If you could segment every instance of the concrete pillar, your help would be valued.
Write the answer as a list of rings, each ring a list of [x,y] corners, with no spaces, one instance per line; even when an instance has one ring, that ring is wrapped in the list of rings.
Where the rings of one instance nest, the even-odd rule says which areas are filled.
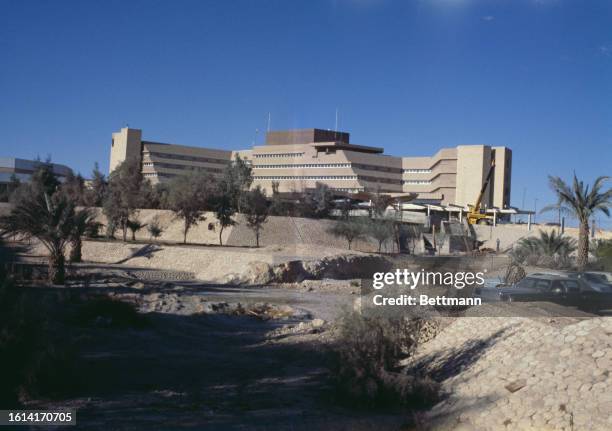
[[[528,214],[527,230],[530,231],[531,229],[531,214]]]
[[[496,226],[497,218],[497,211],[498,210],[494,209],[493,216],[493,224],[494,228]]]

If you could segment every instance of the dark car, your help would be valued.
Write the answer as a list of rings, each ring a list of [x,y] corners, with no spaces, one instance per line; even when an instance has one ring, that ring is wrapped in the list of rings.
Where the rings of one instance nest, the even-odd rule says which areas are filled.
[[[510,287],[502,288],[499,294],[500,300],[509,302],[518,301],[542,301],[560,303],[567,305],[579,302],[581,296],[581,285],[579,280],[552,274],[539,274],[526,277],[524,279]]]
[[[539,301],[552,302],[568,306],[574,306],[584,310],[595,311],[609,309],[612,307],[612,294],[607,292],[600,292],[592,290],[585,282],[579,278],[561,275],[551,274],[532,274],[510,287],[501,289],[499,294],[500,300],[509,302],[518,301]]]

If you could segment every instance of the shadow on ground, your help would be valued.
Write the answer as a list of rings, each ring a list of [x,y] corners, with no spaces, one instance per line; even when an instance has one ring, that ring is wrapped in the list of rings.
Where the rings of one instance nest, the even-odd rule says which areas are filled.
[[[97,430],[201,429],[212,430],[304,430],[308,429],[359,430],[379,429],[382,423],[390,429],[398,429],[410,419],[398,414],[373,414],[339,409],[326,403],[328,390],[325,352],[305,343],[268,343],[267,333],[280,323],[261,321],[255,318],[220,315],[201,315],[183,316],[149,313],[147,325],[141,329],[116,329],[97,327],[86,328],[77,335],[76,347],[80,354],[71,371],[71,379],[78,384],[68,392],[60,402],[35,402],[31,408],[73,407],[77,410],[78,429]]]

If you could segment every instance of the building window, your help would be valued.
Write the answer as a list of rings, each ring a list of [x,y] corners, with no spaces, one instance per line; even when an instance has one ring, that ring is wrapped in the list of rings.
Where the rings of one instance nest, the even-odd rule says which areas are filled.
[[[256,154],[255,153],[254,158],[271,158],[290,157],[300,157],[304,155],[306,153],[302,152],[297,152],[295,153],[272,153]]]
[[[402,184],[407,185],[427,185],[431,184],[431,181],[425,180],[404,180],[403,179]]]
[[[403,169],[403,173],[412,173],[421,174],[430,173],[433,171],[430,169]]]

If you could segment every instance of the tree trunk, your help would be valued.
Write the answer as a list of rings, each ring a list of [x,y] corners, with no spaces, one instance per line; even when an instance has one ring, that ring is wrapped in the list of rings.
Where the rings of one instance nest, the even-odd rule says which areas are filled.
[[[352,250],[351,249],[352,240],[347,240],[348,244],[348,250]]]
[[[123,228],[122,226],[122,231],[123,241],[126,242],[127,240],[127,228],[125,225]]]
[[[187,233],[189,229],[189,226],[186,221],[184,225],[184,234],[183,243],[186,244],[186,241]]]
[[[135,231],[132,231],[132,241],[135,241],[136,240],[135,235]]]
[[[219,242],[222,247],[223,244],[222,239],[222,235],[224,227],[222,224],[219,232]]]
[[[63,253],[55,251],[50,253],[49,258],[49,281],[53,284],[64,284],[65,280],[65,267],[64,263],[65,259]]]
[[[256,240],[256,246],[258,249],[259,245],[259,231],[257,231],[255,232]]]
[[[69,259],[70,257],[70,262],[74,263],[81,262],[82,260],[82,242],[80,237],[72,241],[72,247],[71,249]]]
[[[589,245],[589,227],[588,220],[584,220],[580,222],[579,230],[579,234],[576,265],[579,269],[583,269],[586,265],[588,261]]]

